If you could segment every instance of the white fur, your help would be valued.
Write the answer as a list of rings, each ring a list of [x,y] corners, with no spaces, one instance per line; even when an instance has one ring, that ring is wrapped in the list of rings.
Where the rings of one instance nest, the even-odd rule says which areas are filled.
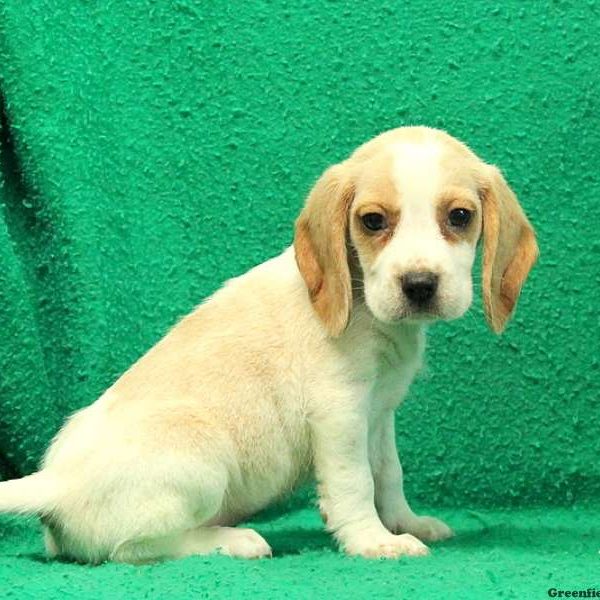
[[[448,526],[433,518],[416,516],[407,504],[402,487],[402,470],[395,446],[394,413],[420,366],[425,346],[423,323],[397,320],[404,307],[397,277],[409,269],[433,269],[441,274],[441,315],[444,319],[460,315],[471,302],[470,272],[475,244],[450,244],[443,239],[436,224],[432,200],[442,184],[439,147],[414,144],[396,149],[395,175],[402,198],[402,219],[394,236],[365,277],[367,303],[354,306],[346,329],[338,338],[329,337],[311,305],[291,248],[229,283],[187,317],[119,379],[96,403],[72,416],[48,451],[41,473],[24,480],[0,484],[0,510],[39,512],[44,519],[48,552],[91,562],[107,560],[141,562],[219,551],[232,556],[257,557],[270,555],[269,545],[255,532],[230,528],[315,475],[319,483],[320,506],[328,527],[348,553],[371,557],[426,554],[428,548],[419,540],[436,540],[452,535]]]

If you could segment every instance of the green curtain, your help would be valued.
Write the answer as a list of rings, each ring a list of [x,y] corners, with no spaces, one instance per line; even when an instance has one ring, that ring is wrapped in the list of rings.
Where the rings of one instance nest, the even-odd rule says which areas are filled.
[[[421,123],[444,128],[469,144],[485,159],[501,166],[540,235],[541,259],[525,288],[516,317],[504,337],[496,338],[485,328],[478,296],[471,312],[461,321],[432,327],[427,367],[398,416],[398,431],[411,497],[433,504],[566,504],[600,497],[600,472],[597,459],[598,311],[600,124],[598,120],[598,13],[595,3],[472,2],[218,3],[189,0],[163,1],[0,0],[0,92],[2,97],[0,191],[0,468],[3,478],[31,471],[67,414],[91,402],[178,319],[230,277],[281,251],[291,241],[293,221],[312,183],[325,168],[380,131],[400,125]]]

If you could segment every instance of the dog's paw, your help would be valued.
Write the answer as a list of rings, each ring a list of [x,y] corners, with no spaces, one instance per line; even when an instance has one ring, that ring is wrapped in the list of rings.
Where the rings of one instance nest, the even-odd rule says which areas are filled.
[[[250,559],[268,557],[272,557],[272,549],[262,536],[252,529],[232,528],[228,528],[227,533],[224,537],[219,545],[219,553],[229,556]]]
[[[429,554],[429,549],[422,542],[412,535],[408,534],[396,535],[390,533],[377,536],[370,536],[366,535],[360,539],[354,540],[344,544],[345,552],[351,555],[358,555],[367,558],[379,558],[396,559],[402,556],[424,556]]]
[[[430,542],[439,541],[453,537],[454,533],[451,528],[442,521],[436,518],[429,516],[417,516],[397,526],[396,531],[400,531],[411,534],[419,539],[423,541]]]

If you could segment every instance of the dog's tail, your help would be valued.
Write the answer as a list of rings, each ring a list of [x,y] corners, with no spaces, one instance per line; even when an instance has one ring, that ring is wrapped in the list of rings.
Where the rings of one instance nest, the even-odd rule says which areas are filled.
[[[55,507],[58,499],[59,487],[54,476],[43,470],[19,479],[0,482],[0,513],[35,514],[41,514],[49,512]]]

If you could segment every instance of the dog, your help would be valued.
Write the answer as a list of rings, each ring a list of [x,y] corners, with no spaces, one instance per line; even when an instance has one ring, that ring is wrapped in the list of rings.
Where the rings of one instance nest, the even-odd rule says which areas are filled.
[[[302,483],[316,478],[321,513],[327,527],[347,554],[375,558],[426,555],[426,542],[450,537],[453,531],[437,518],[415,515],[404,496],[402,469],[395,443],[394,414],[423,360],[426,327],[432,322],[459,318],[472,302],[471,272],[478,243],[482,239],[484,313],[493,332],[500,333],[514,310],[521,288],[539,254],[534,230],[500,171],[477,157],[468,147],[443,131],[422,127],[406,127],[387,131],[358,148],[348,159],[327,169],[314,186],[296,222],[293,246],[228,283],[181,321],[92,405],[74,414],[54,439],[38,473],[0,484],[0,511],[40,515],[48,554],[91,564],[106,561],[142,563],[216,552],[235,557],[256,558],[272,555],[269,545],[255,530],[234,527]]]

